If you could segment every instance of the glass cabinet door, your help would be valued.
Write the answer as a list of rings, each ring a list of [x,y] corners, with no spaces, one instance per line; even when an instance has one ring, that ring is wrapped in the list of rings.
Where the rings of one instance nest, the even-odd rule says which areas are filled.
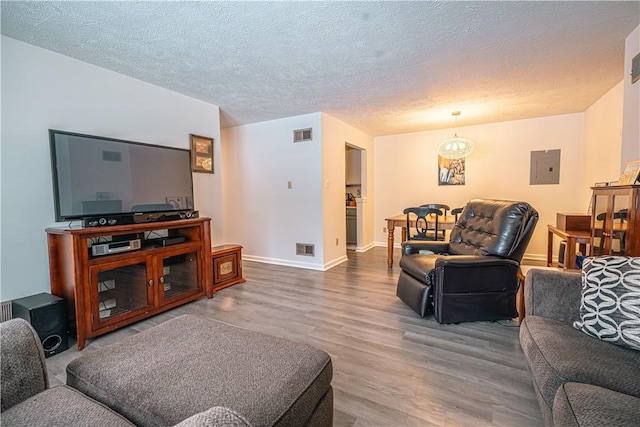
[[[90,296],[92,307],[94,329],[113,323],[151,309],[153,305],[153,296],[148,281],[148,265],[145,258],[132,259],[126,266],[121,263],[117,265],[105,264],[90,268],[91,295]]]
[[[593,213],[594,217],[592,231],[592,256],[613,255],[624,255],[626,248],[626,241],[628,220],[627,216],[628,212],[630,195],[621,193],[615,194],[596,194],[594,198]]]
[[[595,256],[601,255],[605,252],[606,234],[605,226],[606,224],[607,210],[608,196],[599,194],[594,196],[593,203],[593,210],[592,214],[594,219],[592,229],[592,255]]]
[[[185,253],[162,258],[162,273],[159,279],[159,283],[160,305],[172,302],[201,291],[201,287],[198,278],[198,263],[199,251],[193,251]]]
[[[613,217],[611,221],[611,227],[610,231],[611,241],[611,249],[609,253],[612,255],[624,255],[625,253],[626,240],[627,216],[629,204],[629,195],[613,195]]]

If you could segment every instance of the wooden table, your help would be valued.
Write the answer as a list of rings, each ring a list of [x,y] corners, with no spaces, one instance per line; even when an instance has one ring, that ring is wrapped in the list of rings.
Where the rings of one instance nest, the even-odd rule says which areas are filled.
[[[566,245],[565,264],[567,269],[577,269],[576,258],[576,245],[579,244],[579,249],[583,255],[587,255],[586,245],[590,243],[591,233],[588,231],[567,231],[561,230],[552,225],[548,224],[548,237],[547,260],[547,266],[551,267],[554,266],[552,261],[553,249],[553,236],[555,235],[566,241]]]
[[[387,263],[390,269],[393,265],[394,234],[395,227],[402,227],[402,242],[407,241],[406,214],[400,214],[386,219],[387,223],[388,243],[388,252]],[[438,220],[438,231],[449,230],[453,229],[455,222],[455,217],[450,215],[448,216],[444,216]],[[435,226],[435,217],[432,222],[428,217],[428,222],[430,226]],[[415,226],[415,219],[410,220],[410,226]]]

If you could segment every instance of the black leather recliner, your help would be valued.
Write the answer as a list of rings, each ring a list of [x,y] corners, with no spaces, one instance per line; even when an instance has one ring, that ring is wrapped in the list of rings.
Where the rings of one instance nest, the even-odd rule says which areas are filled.
[[[515,299],[518,286],[517,271],[538,219],[538,212],[526,202],[475,199],[467,203],[451,233],[449,242],[433,241],[407,241],[402,244],[403,255],[399,263],[401,270],[396,295],[422,317],[433,312],[438,323],[455,323],[469,321],[509,319],[517,316]]]

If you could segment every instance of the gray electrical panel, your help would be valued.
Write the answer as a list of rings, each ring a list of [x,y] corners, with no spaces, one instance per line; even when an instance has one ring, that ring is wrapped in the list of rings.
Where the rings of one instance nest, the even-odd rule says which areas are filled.
[[[556,150],[533,151],[531,153],[530,178],[530,185],[559,184],[560,168],[560,149],[554,149]]]

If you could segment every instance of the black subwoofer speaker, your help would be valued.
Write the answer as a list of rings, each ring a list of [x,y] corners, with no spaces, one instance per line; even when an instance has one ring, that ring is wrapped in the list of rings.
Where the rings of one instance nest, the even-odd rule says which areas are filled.
[[[38,294],[18,299],[12,301],[12,313],[14,318],[19,317],[28,321],[38,334],[43,345],[45,357],[49,357],[68,349],[68,339],[67,328],[66,307],[64,299],[45,293]]]

